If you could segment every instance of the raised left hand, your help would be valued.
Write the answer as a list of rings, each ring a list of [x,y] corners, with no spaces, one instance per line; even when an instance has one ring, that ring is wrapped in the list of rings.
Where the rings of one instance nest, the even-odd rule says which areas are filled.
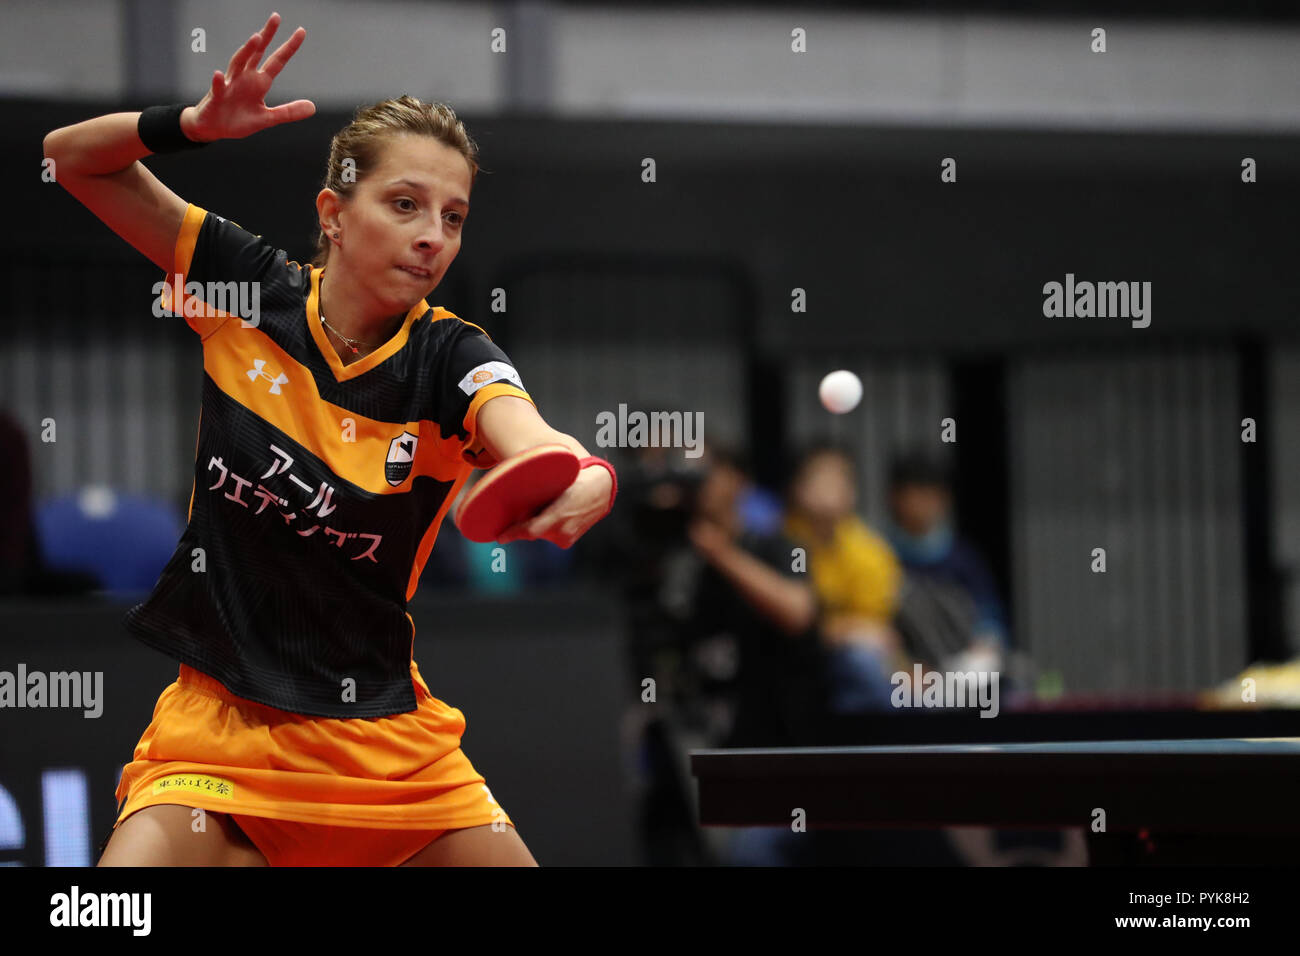
[[[582,469],[572,485],[559,497],[537,515],[509,528],[497,539],[497,543],[505,544],[515,540],[546,539],[562,548],[568,548],[605,515],[613,487],[610,473],[602,466],[592,465]]]
[[[209,89],[197,105],[188,108],[180,117],[182,132],[193,141],[206,142],[230,138],[242,138],[275,125],[303,120],[315,114],[315,104],[305,99],[270,107],[264,102],[273,82],[304,41],[307,32],[301,26],[268,58],[263,66],[258,65],[280,25],[280,14],[272,13],[263,28],[248,39],[233,55],[225,72],[214,71]]]

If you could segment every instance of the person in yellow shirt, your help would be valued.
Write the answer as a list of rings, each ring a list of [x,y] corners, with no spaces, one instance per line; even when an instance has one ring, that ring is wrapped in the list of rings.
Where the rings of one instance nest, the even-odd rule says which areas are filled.
[[[856,514],[856,469],[850,452],[833,443],[818,443],[805,450],[798,458],[786,488],[787,514],[784,523],[785,534],[806,552],[807,571],[817,597],[819,627],[826,652],[831,691],[830,709],[839,713],[888,708],[892,673],[908,670],[911,664],[890,621],[898,606],[904,571],[888,542]]]

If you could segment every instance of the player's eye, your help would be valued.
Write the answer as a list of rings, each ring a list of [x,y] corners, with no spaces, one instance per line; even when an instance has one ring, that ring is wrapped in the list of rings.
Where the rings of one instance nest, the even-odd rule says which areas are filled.
[[[454,225],[458,227],[464,225],[465,217],[458,213],[451,213],[447,215],[450,215]]]
[[[403,197],[393,201],[394,205],[398,206],[401,211],[406,212],[410,212],[416,210],[416,205],[413,200]],[[403,207],[403,203],[407,204],[407,206]]]

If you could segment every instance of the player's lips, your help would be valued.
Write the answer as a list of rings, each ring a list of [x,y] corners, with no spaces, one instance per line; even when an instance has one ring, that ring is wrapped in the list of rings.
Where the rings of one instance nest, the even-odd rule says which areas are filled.
[[[431,278],[432,274],[431,270],[416,266],[410,266],[398,265],[397,268],[405,272],[418,278],[425,279]]]

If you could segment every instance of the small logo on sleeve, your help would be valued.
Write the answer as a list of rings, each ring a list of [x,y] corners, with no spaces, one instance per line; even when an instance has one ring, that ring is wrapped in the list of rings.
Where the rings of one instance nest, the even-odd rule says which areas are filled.
[[[511,366],[503,362],[497,361],[491,361],[478,366],[468,372],[459,383],[460,388],[466,395],[471,395],[482,387],[495,381],[507,381],[522,390],[525,390],[516,370]]]

